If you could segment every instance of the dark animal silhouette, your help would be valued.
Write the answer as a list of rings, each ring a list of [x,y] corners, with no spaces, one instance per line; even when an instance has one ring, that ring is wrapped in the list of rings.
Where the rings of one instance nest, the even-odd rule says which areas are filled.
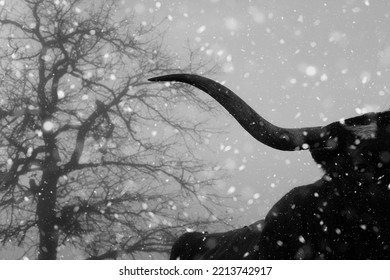
[[[203,90],[225,107],[241,125],[248,132],[259,141],[273,148],[286,151],[309,150],[313,158],[324,170],[324,176],[315,183],[294,188],[280,199],[267,214],[260,237],[256,237],[258,250],[252,250],[247,258],[254,259],[390,259],[390,111],[367,114],[331,123],[325,126],[290,129],[276,126],[264,119],[232,91],[217,82],[200,76],[188,74],[174,74],[150,79],[152,81],[174,81],[187,83]]]
[[[171,252],[170,259],[173,260],[179,259],[184,260],[190,260],[201,259],[205,260],[214,259],[245,259],[251,256],[253,252],[258,250],[258,243],[264,220],[260,220],[248,226],[230,231],[217,233],[199,232],[187,232],[180,236],[173,246]]]

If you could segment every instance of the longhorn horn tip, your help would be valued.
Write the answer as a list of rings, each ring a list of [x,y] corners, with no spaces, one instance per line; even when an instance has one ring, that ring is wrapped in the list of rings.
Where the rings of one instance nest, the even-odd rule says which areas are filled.
[[[154,82],[158,81],[162,81],[160,79],[160,77],[151,77],[153,78],[149,78],[148,81]]]
[[[168,75],[164,75],[150,78],[147,80],[154,82],[160,82],[167,81],[165,82],[176,81],[180,81],[184,82],[185,80],[189,79],[188,76],[193,76],[195,75],[181,74],[170,74]]]

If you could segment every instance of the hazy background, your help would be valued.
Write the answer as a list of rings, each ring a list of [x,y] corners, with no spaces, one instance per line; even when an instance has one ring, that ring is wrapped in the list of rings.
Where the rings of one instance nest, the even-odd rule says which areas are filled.
[[[188,43],[193,46],[201,47],[205,55],[222,64],[222,71],[214,77],[236,92],[264,117],[279,126],[288,127],[319,126],[370,111],[387,110],[390,105],[388,84],[389,78],[390,50],[390,0],[348,0],[316,1],[306,0],[250,1],[217,0],[177,1],[146,1],[122,0],[123,12],[128,13],[134,12],[139,20],[147,24],[153,19],[157,21],[166,19],[161,27],[167,31],[166,42],[171,51],[181,53],[185,51]],[[220,165],[230,170],[231,177],[221,182],[221,192],[237,195],[238,201],[233,204],[238,207],[237,215],[243,217],[231,222],[238,226],[262,218],[279,198],[295,186],[311,183],[320,178],[321,173],[310,157],[309,152],[281,152],[273,150],[251,138],[225,110],[218,115],[218,123],[226,127],[227,135],[211,138],[210,144]]]

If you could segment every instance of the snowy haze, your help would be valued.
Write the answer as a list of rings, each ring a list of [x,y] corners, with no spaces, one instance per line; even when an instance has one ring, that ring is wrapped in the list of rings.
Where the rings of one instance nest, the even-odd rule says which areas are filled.
[[[222,65],[222,70],[213,77],[233,90],[265,118],[277,125],[284,127],[318,126],[371,111],[387,110],[390,105],[388,84],[389,78],[390,50],[390,0],[354,0],[312,1],[308,0],[248,1],[207,0],[187,1],[144,1],[122,0],[123,12],[128,13],[134,12],[138,20],[146,23],[166,19],[162,26],[167,32],[165,41],[171,51],[183,54],[189,40],[190,45],[201,48],[204,54]],[[311,183],[320,178],[321,172],[311,158],[309,152],[280,152],[269,148],[258,142],[246,133],[226,111],[221,110],[217,121],[228,133],[211,138],[210,145],[215,152],[212,158],[222,166],[230,170],[231,177],[221,182],[221,191],[239,198],[234,204],[238,209],[235,216],[241,218],[232,220],[233,225],[240,226],[262,218],[279,198],[295,186]]]

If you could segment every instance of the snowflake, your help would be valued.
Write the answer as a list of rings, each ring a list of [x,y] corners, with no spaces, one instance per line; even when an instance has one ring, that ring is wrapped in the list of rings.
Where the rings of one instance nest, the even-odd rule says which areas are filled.
[[[48,120],[44,122],[43,125],[43,130],[48,132],[53,130],[54,128],[54,123],[52,121]]]
[[[203,33],[206,29],[206,26],[204,25],[201,26],[195,31],[199,34]]]

